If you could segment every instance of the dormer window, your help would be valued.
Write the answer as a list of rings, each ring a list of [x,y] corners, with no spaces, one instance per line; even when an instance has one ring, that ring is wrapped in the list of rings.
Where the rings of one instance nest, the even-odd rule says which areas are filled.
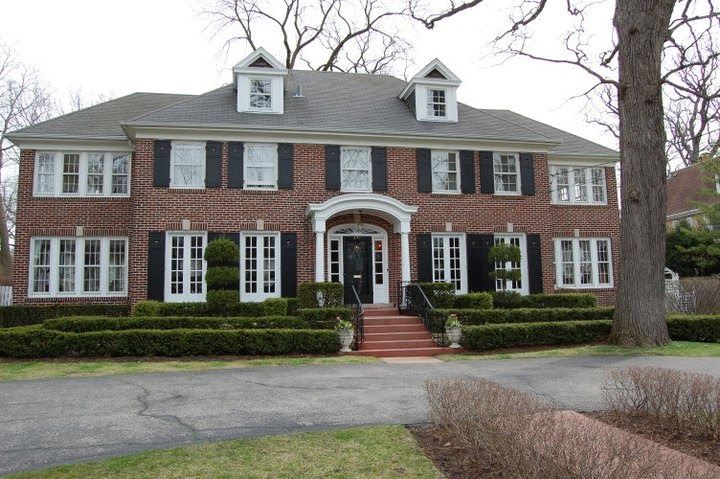
[[[443,118],[447,116],[446,90],[442,89],[427,89],[427,112],[429,117],[439,117]]]
[[[249,106],[253,109],[268,110],[272,109],[272,79],[250,79],[250,89]]]

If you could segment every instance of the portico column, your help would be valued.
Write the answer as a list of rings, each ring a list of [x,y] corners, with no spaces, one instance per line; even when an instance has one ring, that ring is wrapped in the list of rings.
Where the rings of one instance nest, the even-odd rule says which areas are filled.
[[[316,248],[315,263],[315,282],[324,282],[325,280],[325,221],[316,220],[314,230],[316,234],[315,244]]]
[[[410,254],[409,237],[410,227],[409,223],[402,222],[400,230],[401,250],[401,280],[405,285],[411,281]]]

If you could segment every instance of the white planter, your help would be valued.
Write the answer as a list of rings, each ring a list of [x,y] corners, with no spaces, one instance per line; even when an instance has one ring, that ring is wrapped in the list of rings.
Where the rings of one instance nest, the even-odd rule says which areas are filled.
[[[354,331],[350,329],[338,329],[337,332],[341,345],[340,352],[350,352],[350,346],[352,343],[354,335]]]
[[[459,342],[461,337],[461,327],[456,327],[454,328],[446,329],[446,334],[450,343],[450,348],[460,348]]]

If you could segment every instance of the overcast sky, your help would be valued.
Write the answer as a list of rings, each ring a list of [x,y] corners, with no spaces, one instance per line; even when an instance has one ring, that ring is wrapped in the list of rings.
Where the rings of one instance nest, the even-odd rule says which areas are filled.
[[[69,91],[80,89],[88,95],[109,94],[115,97],[138,91],[199,94],[231,81],[230,68],[251,50],[239,44],[222,54],[222,45],[228,35],[213,36],[208,19],[202,15],[203,1],[175,0],[125,0],[117,2],[90,0],[3,1],[3,27],[0,31],[0,40],[14,48],[24,62],[35,67],[43,79],[62,97]],[[414,65],[407,71],[411,75],[436,56],[461,78],[460,100],[474,107],[509,109],[614,148],[615,139],[601,128],[586,122],[584,112],[585,100],[568,101],[573,96],[581,93],[592,83],[588,76],[572,67],[555,65],[519,58],[501,63],[502,58],[493,55],[488,43],[507,22],[508,12],[497,10],[506,0],[488,0],[490,6],[481,6],[437,26],[432,32],[415,26],[410,33],[414,47]],[[533,38],[532,46],[535,51],[545,54],[561,53],[557,44],[565,32],[561,11],[549,11],[536,29],[544,33]],[[589,28],[600,42],[606,40],[611,31],[612,2],[608,2],[593,14]],[[274,55],[281,57],[276,38],[269,34],[261,43]]]

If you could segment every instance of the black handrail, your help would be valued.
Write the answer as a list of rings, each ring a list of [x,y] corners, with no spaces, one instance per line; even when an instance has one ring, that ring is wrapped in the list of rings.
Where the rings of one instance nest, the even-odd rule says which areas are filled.
[[[351,300],[348,304],[352,311],[352,322],[355,329],[355,335],[356,349],[359,349],[360,345],[362,345],[364,341],[364,315],[365,313],[359,295],[355,286],[351,284],[352,294]]]
[[[415,282],[399,286],[399,290],[402,290],[403,307],[404,312],[415,314],[420,317],[427,330],[432,333],[435,332],[433,326],[433,312],[434,308],[421,286]]]

